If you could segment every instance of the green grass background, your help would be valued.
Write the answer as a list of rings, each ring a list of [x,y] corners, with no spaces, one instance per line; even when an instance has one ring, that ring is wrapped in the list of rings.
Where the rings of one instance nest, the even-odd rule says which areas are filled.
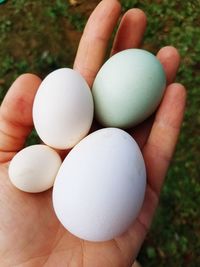
[[[123,12],[132,7],[139,7],[147,13],[148,25],[144,41],[144,47],[155,54],[164,45],[174,45],[179,49],[182,60],[180,69],[176,80],[182,83],[187,87],[188,97],[186,113],[176,153],[167,176],[165,185],[162,192],[160,205],[151,230],[146,239],[138,258],[143,265],[148,267],[159,266],[179,266],[200,267],[200,166],[199,162],[200,150],[200,76],[200,1],[163,0],[146,0],[142,1],[130,0],[121,0]],[[8,0],[5,4],[0,5],[0,102],[10,85],[17,76],[25,72],[33,72],[43,78],[48,73],[57,68],[65,66],[72,66],[79,40],[86,21],[92,10],[99,1],[87,0],[80,0],[80,5],[73,7],[65,0],[43,1]],[[36,138],[34,134],[29,139],[29,144],[35,142]]]

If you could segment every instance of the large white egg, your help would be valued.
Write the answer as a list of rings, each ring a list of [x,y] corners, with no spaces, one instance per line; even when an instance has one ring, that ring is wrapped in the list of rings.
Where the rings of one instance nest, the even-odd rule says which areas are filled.
[[[93,118],[93,98],[89,87],[81,75],[77,72],[68,68],[62,68],[51,73],[42,81],[35,98],[33,106],[33,119],[36,130],[38,134],[44,143],[52,147],[59,149],[65,149],[73,147],[77,143],[87,134],[91,126]]]
[[[62,164],[55,181],[53,192],[53,204],[57,217],[66,229],[76,236],[83,239],[91,241],[104,241],[112,239],[120,235],[127,230],[136,218],[140,210],[143,203],[146,185],[146,171],[143,157],[137,144],[129,134],[122,130],[115,128],[106,128],[94,132],[86,137],[72,149]]]
[[[47,190],[52,187],[56,176],[62,162],[60,157],[56,151],[49,147],[45,145],[34,145],[25,148],[16,154],[10,163],[9,168],[9,176],[11,181],[14,186],[23,191],[31,193],[38,193]]]

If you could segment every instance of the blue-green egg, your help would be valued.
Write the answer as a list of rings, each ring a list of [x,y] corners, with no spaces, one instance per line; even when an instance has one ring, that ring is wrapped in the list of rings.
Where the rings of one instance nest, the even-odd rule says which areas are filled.
[[[158,59],[151,53],[141,49],[129,49],[118,53],[113,56],[102,66],[95,79],[92,90],[94,101],[96,119],[104,126],[109,127],[130,128],[140,123],[150,116],[157,108],[163,96],[166,85],[166,78],[164,70]]]

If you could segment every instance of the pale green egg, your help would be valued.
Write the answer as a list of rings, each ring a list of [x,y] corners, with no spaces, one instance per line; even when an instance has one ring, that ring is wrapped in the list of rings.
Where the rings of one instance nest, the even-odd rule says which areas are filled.
[[[155,111],[161,101],[166,85],[166,77],[162,66],[158,59],[153,54],[141,49],[129,49],[118,53],[113,56],[102,66],[95,79],[92,90],[95,107],[95,114],[98,121],[103,125],[109,127],[113,127],[128,128],[136,125],[143,121]]]

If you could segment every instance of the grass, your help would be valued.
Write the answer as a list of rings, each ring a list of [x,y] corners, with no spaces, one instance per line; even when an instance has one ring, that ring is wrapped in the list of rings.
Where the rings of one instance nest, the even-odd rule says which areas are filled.
[[[175,45],[180,52],[182,60],[177,80],[185,85],[188,90],[188,100],[186,113],[181,134],[174,159],[170,168],[162,194],[159,208],[151,230],[145,242],[139,255],[139,259],[143,266],[183,266],[196,267],[200,266],[200,258],[199,254],[200,244],[200,186],[199,179],[200,169],[199,165],[200,151],[200,96],[199,92],[200,82],[200,23],[199,19],[200,5],[198,1],[164,0],[145,0],[141,1],[127,0],[122,0],[123,11],[135,6],[144,10],[148,18],[148,26],[143,47],[148,50],[155,53],[164,45]],[[67,1],[62,0],[46,1],[11,0],[0,6],[0,102],[12,81],[20,74],[24,72],[33,72],[43,77],[52,70],[64,66],[72,66],[73,60],[83,28],[90,12],[98,1],[84,0],[79,7],[71,7]],[[34,133],[31,142],[36,141]]]

